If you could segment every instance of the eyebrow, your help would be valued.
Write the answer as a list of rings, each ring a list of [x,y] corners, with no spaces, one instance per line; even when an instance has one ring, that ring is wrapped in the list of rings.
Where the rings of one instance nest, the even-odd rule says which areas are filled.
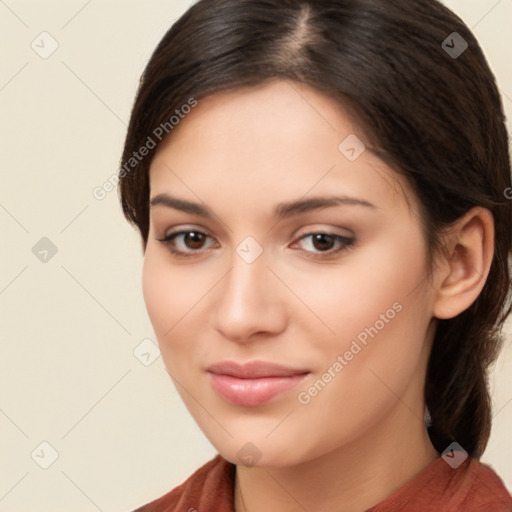
[[[360,206],[376,209],[376,206],[365,200],[348,196],[328,196],[326,197],[314,197],[287,202],[278,203],[274,210],[274,216],[281,220],[292,216],[313,211],[341,205]],[[214,217],[208,208],[201,204],[178,198],[163,193],[157,195],[151,199],[149,207],[164,206],[178,210],[187,213],[210,219]]]

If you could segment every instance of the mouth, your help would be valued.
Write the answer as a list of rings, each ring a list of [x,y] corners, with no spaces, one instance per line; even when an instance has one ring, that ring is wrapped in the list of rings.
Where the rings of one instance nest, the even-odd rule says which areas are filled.
[[[208,373],[212,387],[223,399],[234,405],[250,407],[256,407],[262,405],[277,396],[288,391],[299,384],[310,372],[304,369],[297,369],[283,366],[268,362],[254,361],[244,364],[228,361],[217,363],[207,368]]]

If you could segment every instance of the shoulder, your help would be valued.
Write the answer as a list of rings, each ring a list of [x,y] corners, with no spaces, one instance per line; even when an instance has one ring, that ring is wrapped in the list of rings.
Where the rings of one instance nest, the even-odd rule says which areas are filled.
[[[475,459],[471,459],[468,471],[468,476],[465,490],[466,494],[464,499],[461,503],[464,510],[482,512],[512,512],[512,498],[501,479],[491,467]]]
[[[134,512],[196,512],[200,510],[231,512],[233,508],[233,495],[234,477],[236,466],[228,461],[219,454],[194,472],[186,481],[163,496],[135,510]]]
[[[441,456],[420,473],[382,502],[372,508],[367,512],[394,512],[398,510],[420,510],[424,512],[512,512],[512,499],[503,482],[492,468],[482,463],[477,459],[469,457],[459,467],[451,467]]]

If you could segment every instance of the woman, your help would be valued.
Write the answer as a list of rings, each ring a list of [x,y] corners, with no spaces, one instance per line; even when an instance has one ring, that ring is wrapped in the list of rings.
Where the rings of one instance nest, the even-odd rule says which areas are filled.
[[[510,310],[511,201],[505,195],[512,185],[503,110],[494,78],[472,33],[452,12],[434,0],[202,0],[193,5],[166,33],[145,69],[132,113],[119,176],[123,213],[140,231],[144,253],[143,294],[167,370],[189,411],[219,454],[180,486],[138,511],[294,511],[298,510],[389,511],[512,511],[512,500],[499,476],[479,461],[490,435],[491,413],[486,371],[499,352],[501,327]]]

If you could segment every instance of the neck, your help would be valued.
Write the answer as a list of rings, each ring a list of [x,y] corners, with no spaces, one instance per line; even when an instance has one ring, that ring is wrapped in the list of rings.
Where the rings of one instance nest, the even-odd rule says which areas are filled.
[[[384,500],[438,458],[439,454],[432,445],[418,411],[413,412],[401,402],[397,402],[396,407],[370,432],[348,445],[314,459],[292,467],[273,468],[237,466],[235,485],[235,512],[302,512],[306,510],[327,510],[349,512],[362,512]]]

